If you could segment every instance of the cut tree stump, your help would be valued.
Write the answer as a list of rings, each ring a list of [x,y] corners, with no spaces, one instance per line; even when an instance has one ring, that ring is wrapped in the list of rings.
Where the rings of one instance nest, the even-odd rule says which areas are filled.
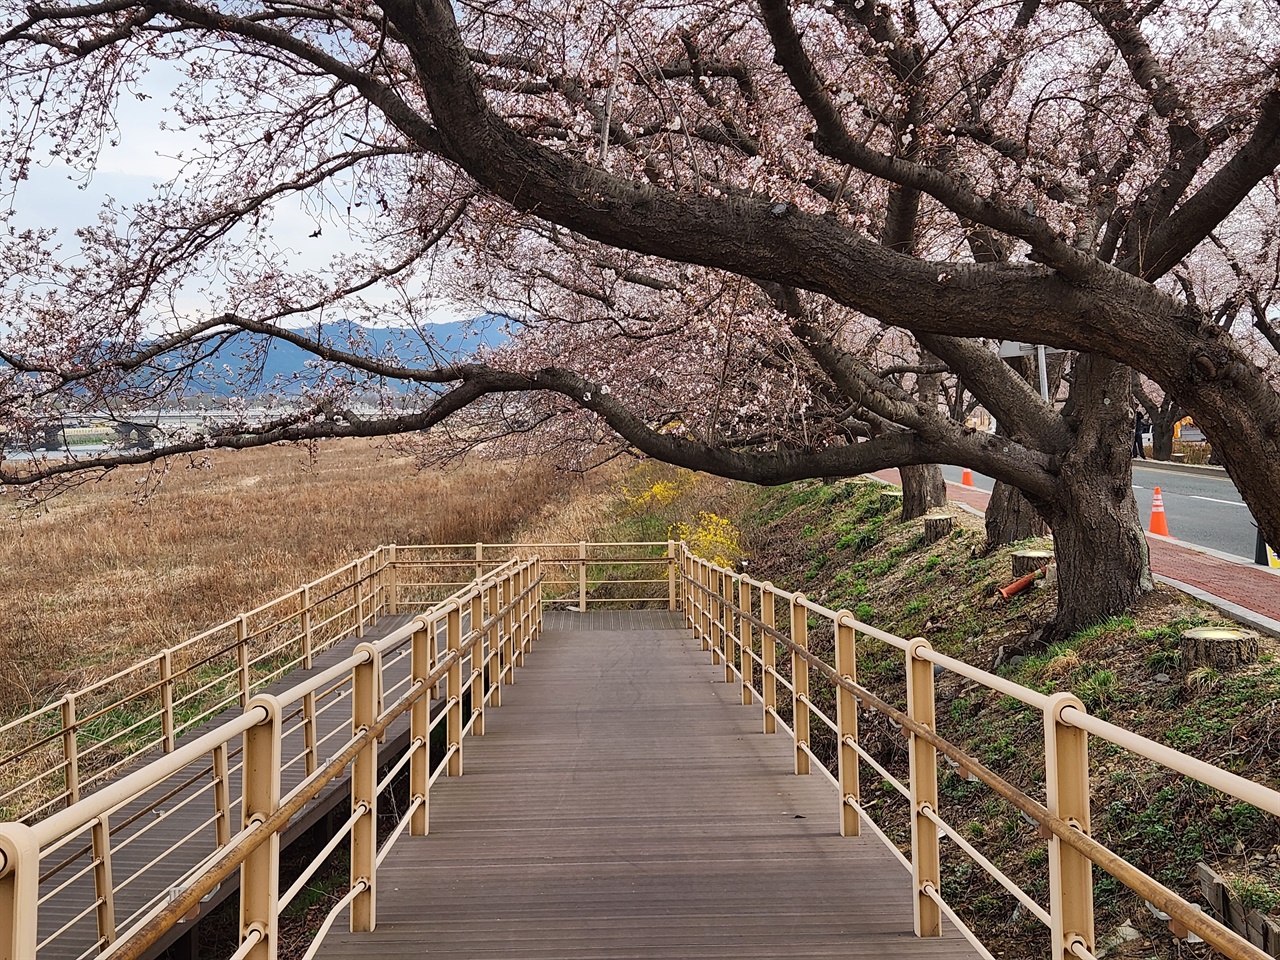
[[[887,513],[901,509],[903,501],[903,495],[901,489],[886,489],[881,491],[880,498],[880,505],[882,513]]]
[[[1016,579],[1035,572],[1051,563],[1054,557],[1053,550],[1023,550],[1014,552],[1011,556],[1012,576]]]
[[[925,541],[931,543],[948,535],[953,528],[954,518],[952,514],[939,512],[926,514],[923,519]]]
[[[1209,627],[1183,631],[1181,639],[1182,665],[1184,670],[1189,670],[1202,666],[1208,666],[1220,670],[1230,669],[1257,660],[1259,653],[1259,638],[1257,633],[1240,629],[1219,627]]]

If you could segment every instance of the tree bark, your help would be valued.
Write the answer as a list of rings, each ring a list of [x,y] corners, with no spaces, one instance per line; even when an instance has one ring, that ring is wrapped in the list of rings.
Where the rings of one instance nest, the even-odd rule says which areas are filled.
[[[1118,363],[1093,355],[1081,355],[1077,365],[1073,393],[1073,417],[1078,423],[1075,442],[1064,457],[1059,478],[1059,494],[1040,509],[1053,530],[1058,574],[1058,610],[1042,641],[1053,642],[1130,609],[1139,598],[1153,588],[1147,545],[1132,487],[1132,419],[1128,371]]]
[[[986,511],[985,525],[987,538],[983,549],[988,552],[998,547],[1034,537],[1044,536],[1049,532],[1047,524],[1036,509],[1017,488],[998,480],[994,486]]]
[[[899,468],[903,494],[903,520],[911,520],[922,516],[934,508],[945,505],[947,500],[945,482],[940,466],[934,464],[906,466]]]

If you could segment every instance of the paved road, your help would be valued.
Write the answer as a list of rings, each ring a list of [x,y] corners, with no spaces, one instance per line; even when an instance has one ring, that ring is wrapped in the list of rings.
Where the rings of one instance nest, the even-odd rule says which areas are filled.
[[[1193,475],[1153,465],[1137,464],[1133,472],[1133,485],[1144,528],[1149,528],[1153,487],[1160,486],[1171,535],[1181,541],[1222,551],[1249,560],[1253,559],[1256,533],[1251,515],[1231,480],[1223,473]],[[991,479],[976,473],[974,479],[977,488],[989,491],[994,483]],[[943,472],[948,480],[960,481],[962,469],[945,465]]]

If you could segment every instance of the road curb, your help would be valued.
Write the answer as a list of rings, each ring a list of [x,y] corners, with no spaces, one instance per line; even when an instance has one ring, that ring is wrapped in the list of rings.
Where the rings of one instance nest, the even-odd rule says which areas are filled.
[[[1154,574],[1155,579],[1212,606],[1226,615],[1270,636],[1280,638],[1280,622],[1217,596],[1193,585],[1159,574]]]
[[[1170,461],[1158,461],[1147,458],[1134,458],[1132,462],[1134,466],[1142,466],[1148,468],[1186,474],[1219,477],[1227,477],[1225,468],[1214,465],[1187,464]]]

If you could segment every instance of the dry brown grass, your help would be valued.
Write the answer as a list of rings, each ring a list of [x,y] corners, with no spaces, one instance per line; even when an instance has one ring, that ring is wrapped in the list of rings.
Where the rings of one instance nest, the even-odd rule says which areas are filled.
[[[418,471],[410,459],[393,455],[370,441],[327,444],[314,458],[303,448],[271,448],[219,455],[207,469],[174,464],[157,492],[140,505],[137,496],[147,474],[142,469],[124,470],[37,507],[10,511],[0,531],[0,713],[13,716],[287,591],[381,543],[462,543],[503,540],[566,491],[547,469],[476,462],[446,471]]]

